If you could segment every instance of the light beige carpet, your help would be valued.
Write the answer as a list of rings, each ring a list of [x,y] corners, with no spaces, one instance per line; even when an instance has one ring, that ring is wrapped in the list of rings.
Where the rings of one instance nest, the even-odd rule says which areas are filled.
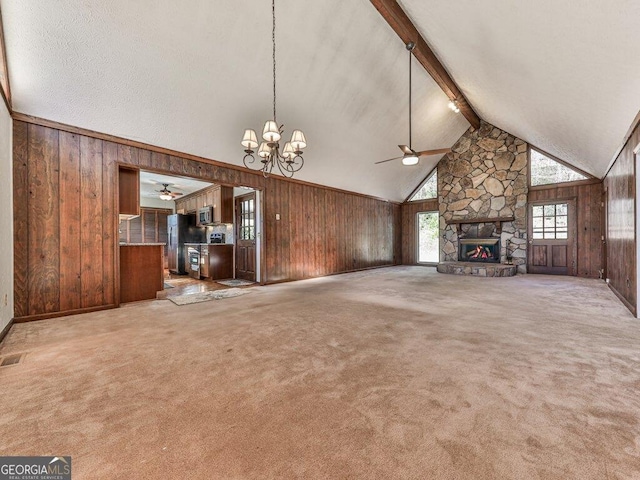
[[[476,278],[436,274],[432,268],[397,267],[253,289],[252,295],[174,308],[166,301],[139,302],[118,310],[16,325],[0,348],[0,354],[28,351],[23,364],[0,369],[0,453],[4,455],[73,455],[74,479],[269,479],[274,478],[449,479],[640,479],[640,326],[601,281],[531,275],[512,278]]]

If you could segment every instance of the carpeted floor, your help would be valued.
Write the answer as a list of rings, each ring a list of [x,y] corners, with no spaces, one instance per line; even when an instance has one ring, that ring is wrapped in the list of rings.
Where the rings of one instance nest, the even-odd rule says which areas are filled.
[[[395,267],[252,289],[252,295],[179,307],[164,299],[128,305],[118,310],[16,325],[0,347],[0,354],[28,352],[22,364],[0,368],[0,455],[72,455],[75,479],[269,479],[273,478],[452,479],[640,479],[640,325],[601,281],[532,275],[512,278],[480,278],[440,275],[430,268]]]

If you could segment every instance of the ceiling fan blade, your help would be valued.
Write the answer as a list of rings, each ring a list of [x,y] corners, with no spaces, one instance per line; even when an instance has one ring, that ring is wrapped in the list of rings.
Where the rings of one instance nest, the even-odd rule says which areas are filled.
[[[398,145],[398,147],[402,150],[404,154],[408,154],[409,155],[413,153],[414,153],[413,150],[406,145]]]
[[[172,192],[171,195],[175,197],[177,196],[181,196],[185,194],[181,192]]]
[[[402,155],[401,157],[397,157],[381,161],[375,162],[375,164],[379,164],[391,161],[396,160],[403,158]]]
[[[426,150],[418,152],[415,153],[419,156],[436,155],[449,153],[452,150],[449,148],[445,148],[443,149],[438,149]]]

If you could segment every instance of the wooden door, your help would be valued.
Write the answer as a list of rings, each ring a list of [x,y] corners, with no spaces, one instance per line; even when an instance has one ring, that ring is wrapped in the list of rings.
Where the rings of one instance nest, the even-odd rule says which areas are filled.
[[[255,192],[235,198],[235,215],[236,220],[235,224],[236,234],[236,278],[252,281],[256,281],[256,209]]]
[[[529,208],[529,226],[528,231],[529,239],[528,273],[568,275],[576,276],[576,215],[575,200],[556,200],[551,202],[532,203]]]

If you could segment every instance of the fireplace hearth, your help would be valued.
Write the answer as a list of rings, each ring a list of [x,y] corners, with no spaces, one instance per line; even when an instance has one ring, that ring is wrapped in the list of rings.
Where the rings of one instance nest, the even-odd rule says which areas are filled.
[[[459,241],[459,261],[468,262],[500,263],[500,238],[493,238],[461,238]]]

